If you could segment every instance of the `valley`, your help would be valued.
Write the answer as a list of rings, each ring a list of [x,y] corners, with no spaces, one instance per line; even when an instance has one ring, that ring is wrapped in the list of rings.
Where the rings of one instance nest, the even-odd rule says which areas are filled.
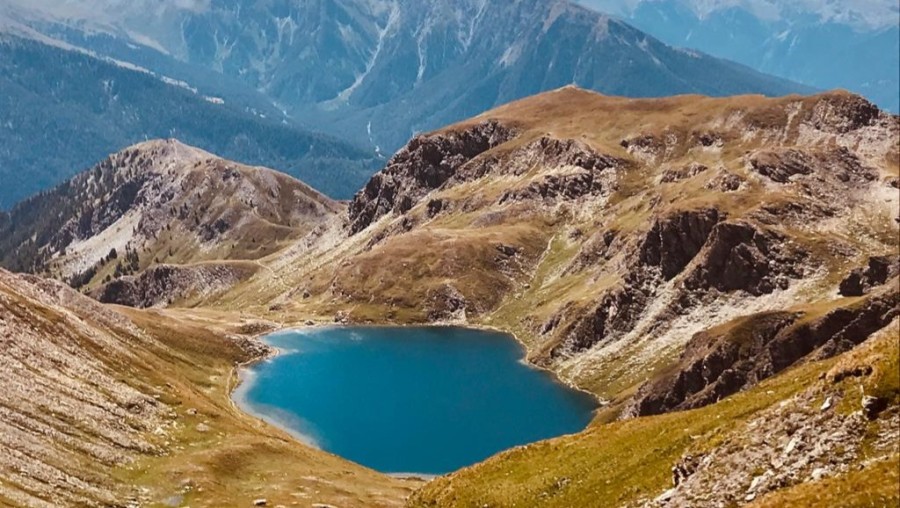
[[[53,441],[82,459],[97,446],[119,450],[98,479],[84,468],[69,474],[97,488],[91,498],[105,503],[117,489],[136,484],[149,504],[175,496],[192,506],[220,506],[228,498],[246,506],[261,497],[275,505],[394,506],[777,506],[789,502],[819,507],[839,498],[860,505],[896,502],[900,399],[898,218],[900,214],[900,119],[847,91],[769,98],[754,94],[723,98],[688,95],[646,100],[607,96],[568,86],[501,106],[466,120],[413,138],[348,202],[336,202],[284,174],[232,163],[172,140],[146,142],[113,155],[94,169],[25,202],[0,219],[0,259],[5,267],[73,281],[105,306],[47,279],[1,273],[6,281],[0,326],[39,338],[41,326],[57,326],[86,364],[110,377],[109,386],[89,384],[78,361],[71,376],[104,415],[136,414],[132,429],[108,429],[102,417],[75,436]],[[525,344],[529,361],[604,401],[587,430],[516,448],[427,483],[385,476],[305,446],[231,406],[228,396],[235,367],[267,353],[254,337],[280,328],[326,325],[454,325],[504,329]],[[52,495],[85,495],[48,471],[37,483],[0,491],[0,496],[32,506],[52,505]],[[64,427],[63,416],[45,423],[29,400],[28,386],[19,386],[12,406],[32,438],[37,424]],[[54,361],[37,345],[15,361]],[[25,478],[20,466],[7,462],[1,478]],[[24,438],[12,448],[33,457],[34,439]],[[8,367],[1,371],[5,385],[16,379]]]

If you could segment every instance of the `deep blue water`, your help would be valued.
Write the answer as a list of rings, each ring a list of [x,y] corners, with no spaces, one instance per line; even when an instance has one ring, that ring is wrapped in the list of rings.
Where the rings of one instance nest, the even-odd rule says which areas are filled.
[[[382,472],[399,473],[443,474],[472,464],[510,447],[582,430],[589,423],[596,405],[592,397],[560,384],[548,374],[523,364],[523,348],[506,334],[459,328],[329,328],[283,332],[268,336],[266,342],[282,350],[282,355],[248,369],[246,381],[235,394],[236,400],[249,411],[301,435],[323,449]]]

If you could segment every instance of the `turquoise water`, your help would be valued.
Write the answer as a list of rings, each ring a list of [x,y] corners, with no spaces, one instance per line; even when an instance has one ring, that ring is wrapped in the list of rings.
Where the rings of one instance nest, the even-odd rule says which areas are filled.
[[[268,336],[266,342],[280,349],[283,354],[249,368],[235,398],[247,410],[284,427],[318,447],[374,469],[389,473],[442,474],[476,463],[500,451],[523,444],[582,430],[589,422],[596,405],[592,397],[562,385],[546,373],[523,364],[523,348],[507,334],[459,328],[328,328],[282,332]]]

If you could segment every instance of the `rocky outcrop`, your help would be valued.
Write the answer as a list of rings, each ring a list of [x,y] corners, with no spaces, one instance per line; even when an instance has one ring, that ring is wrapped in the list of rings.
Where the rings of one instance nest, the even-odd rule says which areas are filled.
[[[641,267],[659,267],[663,279],[669,280],[679,274],[694,258],[699,253],[718,223],[725,218],[717,209],[712,208],[694,211],[679,211],[655,221],[639,249],[638,256]]]
[[[746,181],[743,177],[727,171],[722,171],[716,176],[709,180],[705,186],[706,189],[725,193],[735,192],[739,191]]]
[[[724,329],[702,332],[691,339],[673,372],[642,386],[632,406],[624,416],[639,416],[662,413],[710,404],[725,396],[735,393],[749,382],[757,382],[759,372],[767,368],[761,365],[751,365],[754,361],[751,349],[759,351],[761,345],[769,343],[781,330],[795,322],[801,316],[795,313],[775,312],[744,318],[737,322],[726,325]]]
[[[385,168],[370,179],[365,188],[355,196],[349,207],[349,228],[352,235],[360,232],[386,214],[392,212],[403,213],[410,209],[428,193],[438,188],[453,176],[460,167],[482,153],[512,138],[515,132],[496,121],[490,121],[462,130],[416,137],[390,160]]]
[[[843,412],[822,403],[823,399],[835,404],[843,398],[839,390],[818,387],[803,392],[769,408],[736,429],[720,444],[702,453],[689,453],[673,466],[674,487],[642,506],[700,508],[712,506],[752,506],[755,500],[764,498],[767,494],[807,482],[817,482],[875,466],[895,453],[900,419],[890,416],[870,425],[861,411]],[[870,436],[880,436],[868,443]]]
[[[635,250],[627,255],[628,272],[621,283],[606,291],[591,311],[570,323],[563,333],[563,340],[551,349],[551,357],[569,356],[588,349],[605,340],[611,340],[629,331],[641,316],[659,285],[681,274],[684,270],[701,251],[719,222],[725,218],[717,209],[707,209],[673,212],[654,221]],[[615,233],[607,232],[597,238],[601,252],[592,251],[582,252],[569,270],[585,269],[591,259],[601,259],[609,254],[609,249],[615,241]],[[545,329],[554,328],[546,324]]]
[[[838,185],[850,182],[868,182],[878,179],[878,172],[864,165],[858,157],[845,147],[825,150],[807,151],[795,149],[783,149],[758,151],[749,157],[750,170],[762,175],[775,182],[783,184],[790,182],[794,177],[816,174],[821,181],[808,183],[807,185],[823,186],[822,180]],[[815,187],[810,191],[817,191]]]
[[[833,93],[821,97],[809,113],[807,121],[815,128],[825,132],[842,134],[856,130],[873,124],[882,114],[879,108],[861,96],[848,93]]]
[[[429,320],[433,322],[447,322],[452,321],[461,322],[465,322],[466,318],[466,311],[468,303],[464,295],[450,284],[446,284],[434,290],[429,296]]]
[[[900,275],[900,256],[895,255],[893,256],[875,256],[870,258],[866,267],[854,269],[840,284],[839,291],[842,296],[852,297],[865,295],[873,288],[883,285],[889,280],[894,278]]]
[[[642,386],[625,416],[640,416],[694,408],[710,404],[753,385],[784,370],[806,357],[827,358],[847,351],[890,324],[900,313],[900,288],[887,287],[859,303],[837,308],[819,316],[798,312],[774,312],[745,317],[717,328],[697,334],[691,339],[676,366],[666,373]]]
[[[177,266],[173,265],[159,265],[151,267],[138,276],[127,276],[112,281],[94,290],[90,295],[102,302],[140,308],[167,306],[175,302],[211,296],[228,289],[253,275],[259,267],[249,264],[211,264]]]
[[[574,321],[562,331],[563,339],[551,349],[550,358],[569,357],[587,350],[604,341],[611,341],[631,329],[649,302],[651,290],[631,281],[607,291],[590,311],[577,316]],[[560,320],[558,316],[554,316],[543,328],[549,330],[556,326],[551,322]]]
[[[807,175],[813,173],[814,158],[801,150],[790,149],[776,151],[764,151],[754,154],[749,161],[752,170],[778,183],[787,183],[794,175]]]
[[[770,230],[763,229],[749,222],[736,221],[720,223],[713,229],[697,263],[685,279],[684,284],[686,288],[696,291],[714,289],[724,292],[742,290],[754,295],[768,294],[779,288],[783,289],[787,287],[791,278],[798,278],[802,275],[800,265],[805,254],[799,248],[788,246],[786,238]]]
[[[555,203],[561,200],[574,200],[591,195],[595,196],[615,190],[615,170],[624,166],[625,162],[619,159],[596,152],[583,143],[572,140],[560,140],[544,137],[514,152],[503,162],[502,173],[521,174],[536,166],[553,170],[536,180],[532,180],[524,186],[506,191],[501,196],[499,203],[503,204],[508,202],[542,200],[549,203]]]
[[[672,183],[692,178],[709,170],[708,166],[695,162],[679,167],[667,169],[660,178],[660,183]]]

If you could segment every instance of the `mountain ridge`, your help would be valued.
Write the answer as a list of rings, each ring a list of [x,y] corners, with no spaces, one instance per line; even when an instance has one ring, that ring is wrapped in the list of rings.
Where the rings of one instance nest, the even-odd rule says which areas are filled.
[[[0,175],[7,184],[0,191],[0,208],[6,208],[30,195],[54,186],[109,153],[131,144],[153,138],[178,136],[186,141],[246,162],[275,165],[311,181],[334,195],[347,194],[368,177],[376,158],[373,154],[341,140],[288,125],[262,112],[246,111],[214,94],[208,95],[176,79],[150,73],[121,61],[102,58],[80,50],[5,34],[0,36],[0,65],[4,70],[0,84],[6,100],[0,103],[0,136],[6,148],[0,155]]]
[[[881,107],[896,112],[900,106],[900,83],[897,79],[900,69],[893,55],[900,53],[900,13],[892,2],[807,2],[771,2],[764,4],[738,1],[696,2],[689,0],[661,0],[626,2],[600,0],[596,2],[584,2],[618,14],[627,21],[670,44],[692,48],[748,65],[760,71],[780,76],[822,89],[845,88],[864,94]]]
[[[60,277],[78,287],[92,288],[115,277],[139,273],[153,265],[168,263],[186,264],[202,261],[237,260],[254,261],[271,253],[287,240],[303,236],[341,211],[341,206],[303,183],[271,170],[232,163],[174,140],[156,140],[132,146],[112,155],[90,170],[13,208],[0,223],[3,232],[2,263],[11,268]],[[259,267],[252,266],[242,268],[222,266],[221,270],[243,279]]]
[[[173,10],[155,24],[132,26],[124,13],[121,19],[109,21],[120,34],[142,33],[131,42],[140,45],[145,38],[164,45],[166,57],[239,80],[286,109],[301,123],[388,152],[396,151],[411,135],[466,118],[502,103],[570,83],[615,94],[650,96],[692,91],[723,96],[750,91],[777,95],[809,89],[704,55],[673,49],[623,23],[564,0],[529,0],[513,4],[491,0],[444,0],[425,7],[409,1],[317,0],[300,5],[277,4],[247,4],[237,0],[219,0],[199,9]],[[41,20],[31,23],[63,39],[72,38],[87,46],[107,47],[107,42],[67,33],[66,20],[57,20],[58,29]],[[128,59],[121,45],[116,58]],[[154,65],[143,56],[140,65]]]

